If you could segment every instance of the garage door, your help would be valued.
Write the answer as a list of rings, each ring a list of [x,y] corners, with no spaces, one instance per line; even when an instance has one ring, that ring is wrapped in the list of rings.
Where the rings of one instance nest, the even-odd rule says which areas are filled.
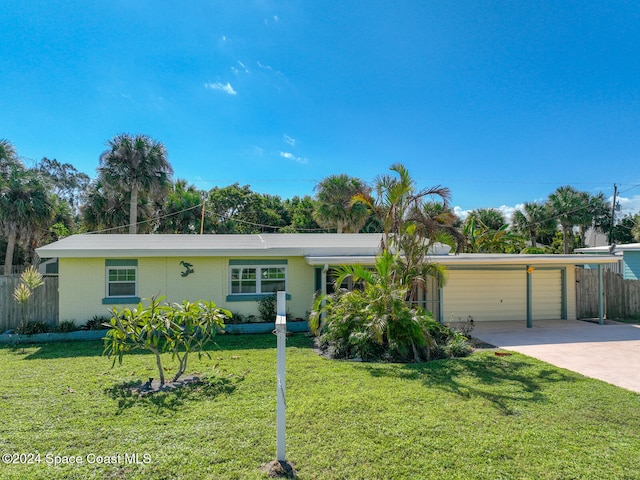
[[[465,320],[470,316],[476,321],[519,320],[527,320],[527,305],[526,301],[527,283],[525,268],[514,270],[450,270],[448,280],[443,290],[443,320],[448,323]],[[559,270],[544,270],[536,269],[532,274],[532,319],[560,319],[562,296],[561,274]]]
[[[562,289],[561,272],[558,270],[543,270],[537,269],[532,272],[532,297],[533,301],[532,308],[532,317],[536,320],[557,320],[561,318]]]

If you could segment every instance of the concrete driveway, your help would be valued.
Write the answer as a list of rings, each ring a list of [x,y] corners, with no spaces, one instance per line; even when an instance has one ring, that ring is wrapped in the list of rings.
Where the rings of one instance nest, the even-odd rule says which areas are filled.
[[[485,342],[501,348],[518,352],[579,373],[588,377],[595,378],[640,393],[640,326],[619,324],[615,325],[600,325],[584,321],[564,320],[533,321],[533,328],[527,330],[525,321],[511,321],[477,322],[471,335]]]

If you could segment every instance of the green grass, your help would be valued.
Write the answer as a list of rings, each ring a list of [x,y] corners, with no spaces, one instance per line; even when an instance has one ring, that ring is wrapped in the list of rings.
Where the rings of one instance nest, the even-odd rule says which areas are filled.
[[[498,358],[490,350],[462,359],[442,360],[420,365],[372,364],[332,361],[316,356],[308,338],[298,334],[287,341],[287,458],[296,465],[300,479],[608,479],[637,478],[640,453],[640,395],[519,355]],[[128,396],[122,385],[155,376],[153,356],[139,353],[125,358],[123,366],[112,368],[99,342],[0,348],[0,453],[41,453],[40,465],[0,465],[0,478],[16,479],[131,478],[137,479],[265,478],[259,467],[275,458],[275,335],[218,337],[211,360],[193,358],[188,373],[195,371],[210,379],[206,387],[140,398]],[[46,455],[80,455],[83,465],[53,467],[46,465]],[[120,464],[86,464],[88,455],[121,456]],[[125,464],[123,455],[136,453],[150,464]]]

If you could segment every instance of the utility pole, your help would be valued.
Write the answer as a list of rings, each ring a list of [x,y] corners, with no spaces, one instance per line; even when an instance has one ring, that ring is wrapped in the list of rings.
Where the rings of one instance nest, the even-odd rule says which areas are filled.
[[[204,222],[205,208],[206,198],[207,197],[203,198],[201,215],[201,219],[200,234],[201,236],[203,233]]]
[[[614,182],[614,191],[612,204],[611,217],[611,222],[609,236],[609,242],[611,245],[612,241],[612,234],[615,221],[616,202],[617,200],[617,186]]]

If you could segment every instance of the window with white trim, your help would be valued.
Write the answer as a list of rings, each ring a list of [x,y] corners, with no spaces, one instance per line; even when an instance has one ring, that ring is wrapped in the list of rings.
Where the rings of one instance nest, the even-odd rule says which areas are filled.
[[[267,266],[250,265],[246,266],[235,265],[230,267],[230,291],[231,295],[255,294],[269,294],[278,291],[286,291],[287,281],[287,270],[285,266],[275,266],[271,265]]]
[[[127,266],[107,267],[107,297],[111,298],[116,297],[135,297],[137,294],[137,267]]]

